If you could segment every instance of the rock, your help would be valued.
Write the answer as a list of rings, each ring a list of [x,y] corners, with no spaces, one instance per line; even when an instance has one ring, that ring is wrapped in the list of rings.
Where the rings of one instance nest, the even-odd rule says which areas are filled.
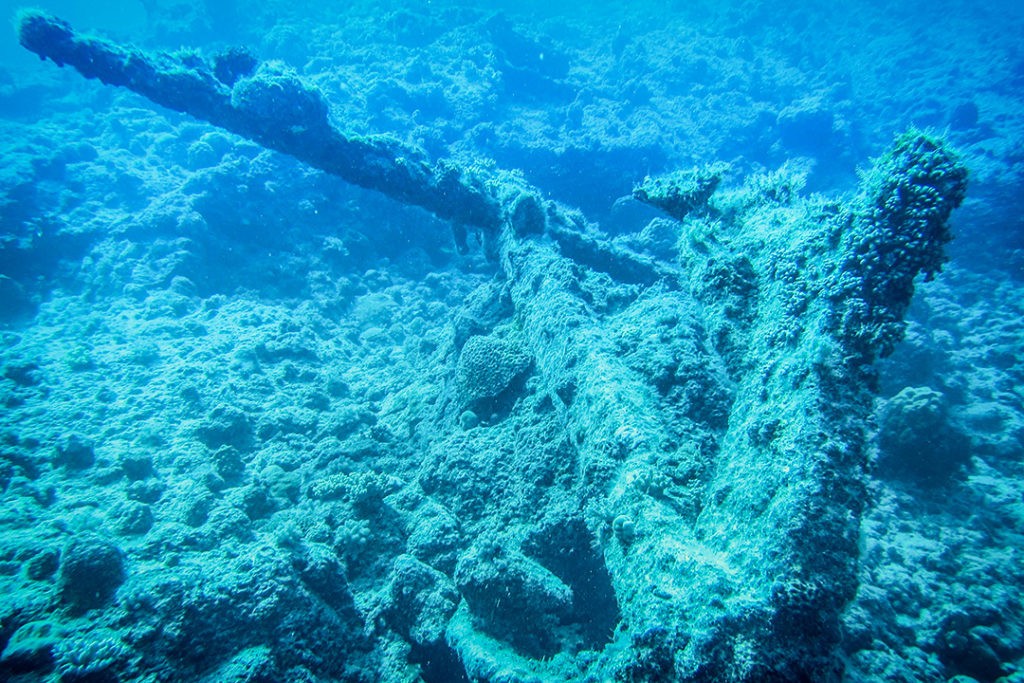
[[[460,597],[452,581],[448,576],[408,555],[401,555],[394,561],[387,587],[384,611],[390,624],[409,641],[420,646],[443,644],[446,624],[458,605]]]
[[[472,549],[460,559],[454,576],[459,590],[467,601],[478,627],[495,637],[503,639],[525,654],[535,657],[550,656],[557,651],[558,643],[554,636],[557,625],[572,613],[573,597],[571,589],[545,567],[521,554],[511,552],[495,544],[483,544]]]
[[[53,624],[47,621],[34,621],[23,625],[14,632],[0,656],[0,673],[5,672],[12,674],[46,671],[53,667],[53,647],[59,640],[60,636]]]

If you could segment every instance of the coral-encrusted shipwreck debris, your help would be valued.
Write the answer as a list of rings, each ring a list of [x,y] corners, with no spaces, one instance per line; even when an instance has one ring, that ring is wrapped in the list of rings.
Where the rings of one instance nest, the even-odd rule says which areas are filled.
[[[643,253],[642,244],[608,240],[574,213],[509,174],[469,169],[447,160],[433,163],[391,138],[350,136],[337,127],[320,92],[277,66],[246,63],[221,79],[202,58],[149,53],[75,33],[64,21],[30,12],[20,17],[20,42],[41,56],[109,84],[127,87],[168,108],[182,111],[404,203],[420,206],[457,226],[479,230],[504,275],[516,350],[532,360],[530,383],[516,390],[539,398],[498,417],[536,425],[552,413],[543,441],[571,462],[561,477],[527,466],[503,474],[507,488],[546,491],[528,508],[503,511],[503,534],[457,550],[460,558],[423,571],[458,588],[460,605],[436,614],[447,642],[472,680],[838,680],[842,669],[837,653],[839,613],[856,590],[857,533],[865,495],[865,423],[872,403],[872,362],[900,341],[915,276],[939,271],[949,239],[948,218],[964,197],[967,171],[940,141],[919,132],[904,134],[863,179],[859,195],[843,203],[792,196],[779,176],[720,189],[717,174],[687,194],[676,176],[646,181],[636,197],[676,214],[680,236],[668,258]],[[464,515],[493,514],[493,502],[466,501],[478,488],[459,488],[473,460],[444,458],[445,447],[459,440],[484,449],[490,427],[465,430],[458,418],[465,401],[438,414],[438,442],[428,445],[423,488],[439,505]],[[590,295],[596,274],[620,284],[617,305],[605,305]]]

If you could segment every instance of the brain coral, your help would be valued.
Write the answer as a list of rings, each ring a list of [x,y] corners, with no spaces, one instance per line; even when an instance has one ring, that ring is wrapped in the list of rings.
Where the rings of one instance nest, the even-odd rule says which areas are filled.
[[[490,336],[473,336],[468,339],[463,347],[457,366],[457,386],[460,402],[464,405],[470,405],[480,400],[496,398],[527,371],[532,363],[532,358],[515,343]]]

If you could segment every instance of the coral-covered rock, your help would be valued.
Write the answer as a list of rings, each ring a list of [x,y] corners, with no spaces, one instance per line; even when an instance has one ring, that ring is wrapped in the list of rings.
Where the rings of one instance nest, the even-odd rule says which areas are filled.
[[[690,170],[672,172],[663,176],[645,178],[633,191],[633,196],[638,200],[656,207],[678,220],[684,220],[690,213],[707,211],[708,203],[721,181],[726,167],[720,164],[713,164],[707,166]]]
[[[92,466],[95,461],[94,447],[91,441],[77,434],[71,434],[61,438],[56,445],[54,459],[55,464],[64,466],[73,470],[81,470]]]
[[[924,482],[940,481],[954,474],[969,461],[970,453],[968,439],[952,425],[945,396],[940,392],[927,387],[907,387],[882,405],[879,428],[879,448],[878,470],[882,475]]]
[[[63,551],[57,578],[57,594],[61,602],[73,612],[78,613],[103,606],[111,600],[126,576],[123,552],[118,546],[94,536],[73,539]]]
[[[201,423],[197,430],[197,434],[202,442],[211,450],[216,450],[224,446],[229,446],[244,453],[251,445],[253,436],[253,431],[251,423],[245,412],[236,407],[228,405],[219,405],[211,411],[210,415]]]

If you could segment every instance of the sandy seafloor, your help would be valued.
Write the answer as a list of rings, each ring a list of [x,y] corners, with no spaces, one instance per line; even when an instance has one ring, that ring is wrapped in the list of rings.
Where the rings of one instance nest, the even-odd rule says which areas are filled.
[[[543,634],[520,635],[461,605],[492,584],[474,574],[473,560],[530,524],[531,509],[557,509],[558,485],[573,476],[550,424],[516,416],[542,408],[529,358],[516,356],[495,390],[468,388],[457,351],[472,337],[511,337],[499,267],[477,243],[460,255],[446,223],[122,90],[109,88],[24,52],[9,29],[0,42],[0,681],[378,681],[543,680],[586,680],[583,650],[601,652],[617,625],[610,587],[563,579],[576,590],[572,616],[553,626],[543,604],[508,602]],[[627,197],[644,175],[720,160],[730,164],[726,183],[782,167],[806,179],[803,191],[842,198],[896,134],[914,125],[944,137],[970,168],[968,197],[954,216],[948,264],[932,282],[918,283],[904,342],[879,365],[879,394],[871,422],[867,504],[860,523],[857,593],[842,612],[838,657],[847,681],[1024,681],[1024,8],[1015,2],[818,2],[460,3],[455,0],[331,3],[150,0],[88,3],[35,2],[86,30],[152,50],[196,49],[205,54],[244,44],[262,59],[280,59],[322,90],[340,127],[358,134],[387,133],[436,157],[518,170],[551,198],[577,208],[610,236],[638,234],[657,214]],[[508,669],[468,671],[450,643],[470,622],[510,650]],[[620,669],[620,680],[674,680],[670,670]],[[604,281],[598,294],[611,300],[639,296],[636,290]],[[759,673],[732,669],[702,680],[762,680]],[[628,360],[642,373],[644,344]],[[547,663],[542,671],[523,666],[523,656]],[[570,621],[578,638],[558,635]]]

